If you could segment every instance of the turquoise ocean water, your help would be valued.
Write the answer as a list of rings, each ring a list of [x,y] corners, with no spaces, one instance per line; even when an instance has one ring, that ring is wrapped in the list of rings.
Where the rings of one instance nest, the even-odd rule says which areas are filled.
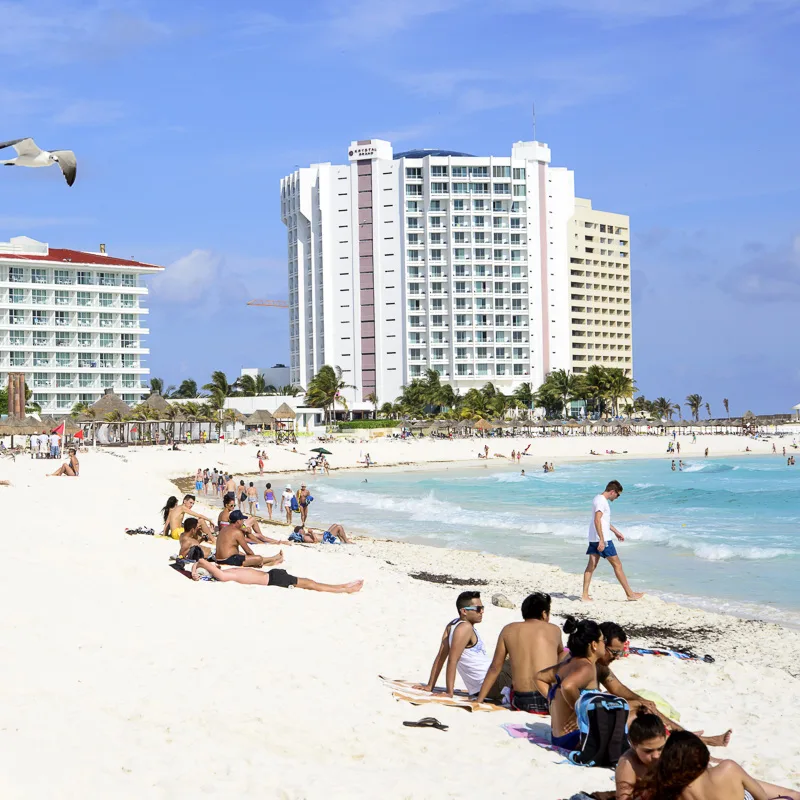
[[[476,550],[558,565],[569,572],[583,572],[592,498],[610,479],[619,479],[626,491],[612,506],[612,521],[627,537],[617,548],[633,587],[681,602],[800,626],[800,537],[800,467],[788,467],[784,458],[774,456],[689,460],[683,472],[671,472],[669,460],[655,459],[558,465],[554,473],[544,474],[528,459],[522,460],[527,476],[509,465],[388,472],[374,470],[305,477],[315,498],[309,523],[338,521],[351,528],[374,535],[451,548]],[[613,581],[613,572],[601,564],[597,576]],[[285,484],[279,477],[273,484],[279,494]]]

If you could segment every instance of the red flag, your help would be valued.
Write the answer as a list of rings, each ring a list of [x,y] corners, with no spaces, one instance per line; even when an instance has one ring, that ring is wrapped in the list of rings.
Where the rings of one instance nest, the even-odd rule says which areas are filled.
[[[131,427],[130,432],[133,433],[137,433],[138,431],[138,427],[135,425]]]
[[[51,432],[59,435],[63,437],[65,432],[65,422],[62,421],[62,423],[54,429]]]
[[[79,430],[74,434],[73,438],[79,439],[83,439],[84,437],[84,432],[81,430]]]

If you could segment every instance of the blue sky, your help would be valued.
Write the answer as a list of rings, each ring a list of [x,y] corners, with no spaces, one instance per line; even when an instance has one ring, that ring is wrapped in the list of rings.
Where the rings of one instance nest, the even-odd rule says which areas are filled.
[[[0,96],[0,140],[32,135],[45,148],[74,148],[79,158],[79,181],[69,190],[57,170],[5,170],[0,176],[0,238],[25,234],[62,246],[94,250],[104,241],[112,254],[165,264],[169,271],[152,285],[149,366],[170,384],[190,376],[202,384],[216,367],[235,377],[241,367],[288,360],[286,310],[247,308],[251,297],[286,298],[285,235],[279,217],[278,180],[297,165],[343,160],[351,139],[387,137],[400,149],[438,146],[482,154],[506,154],[514,140],[531,138],[530,103],[537,105],[538,138],[551,146],[554,164],[575,169],[577,194],[590,197],[598,208],[631,214],[635,369],[639,387],[648,397],[664,395],[676,401],[698,391],[721,416],[723,396],[730,398],[732,411],[782,412],[800,400],[795,324],[800,293],[800,77],[796,56],[800,11],[798,0],[506,0],[490,3],[467,0],[256,2],[53,2],[0,0],[0,53],[5,71]]]

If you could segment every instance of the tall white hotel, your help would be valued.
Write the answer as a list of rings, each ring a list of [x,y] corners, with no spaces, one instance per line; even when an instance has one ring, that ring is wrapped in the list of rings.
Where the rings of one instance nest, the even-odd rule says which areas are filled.
[[[511,392],[524,381],[536,388],[554,368],[581,373],[594,363],[632,371],[629,235],[629,218],[624,215],[593,210],[590,201],[575,197],[573,171],[550,166],[550,149],[540,142],[516,142],[507,157],[476,157],[446,150],[415,150],[394,155],[391,143],[381,140],[351,142],[346,165],[317,164],[298,170],[281,180],[281,211],[288,233],[291,381],[305,387],[323,363],[342,367],[345,382],[355,386],[347,399],[358,408],[373,391],[381,403],[394,400],[406,383],[432,369],[462,393],[491,381],[502,391]]]
[[[149,393],[145,383],[149,371],[140,359],[150,351],[143,346],[143,337],[150,332],[143,321],[148,309],[142,304],[148,292],[142,276],[163,271],[163,267],[107,256],[102,245],[100,253],[50,248],[47,244],[22,236],[0,243],[0,383],[6,384],[9,372],[23,372],[26,384],[32,391],[32,400],[40,405],[43,413],[68,413],[76,402],[93,403],[102,396],[106,388],[112,388],[126,403],[135,404]]]

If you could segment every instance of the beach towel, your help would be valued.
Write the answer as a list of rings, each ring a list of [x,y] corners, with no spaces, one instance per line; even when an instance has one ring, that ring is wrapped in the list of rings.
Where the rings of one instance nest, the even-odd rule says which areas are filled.
[[[673,706],[657,693],[647,690],[640,689],[634,691],[639,695],[645,699],[654,702],[658,710],[664,715],[679,723],[681,717],[680,712],[673,707]]]
[[[522,738],[542,748],[559,754],[567,758],[570,751],[552,744],[550,736],[546,736],[538,732],[534,724],[529,723],[524,725],[518,724],[504,724],[500,726],[513,738]]]
[[[701,661],[707,663],[714,663],[715,659],[709,655],[705,655],[701,657],[690,653],[684,653],[667,649],[660,649],[631,647],[628,652],[633,655],[651,655],[664,657],[667,656],[683,660]]]
[[[396,699],[405,701],[415,705],[436,704],[459,708],[469,711],[495,711],[504,710],[502,706],[485,703],[477,703],[471,700],[467,692],[460,690],[456,690],[453,698],[445,696],[443,688],[437,687],[431,692],[415,688],[415,684],[411,681],[395,680],[389,679],[383,676],[379,676],[383,683],[392,690],[392,694]]]
[[[126,528],[125,532],[130,535],[145,535],[154,536],[156,531],[152,528],[144,527],[145,526],[140,526],[136,528]],[[166,537],[160,537],[163,538],[168,538]]]
[[[191,568],[194,562],[188,562],[183,560],[179,560],[174,563],[169,564],[170,567],[177,572],[187,578],[192,579]],[[210,575],[201,573],[199,579],[202,581],[213,581],[214,579]]]

